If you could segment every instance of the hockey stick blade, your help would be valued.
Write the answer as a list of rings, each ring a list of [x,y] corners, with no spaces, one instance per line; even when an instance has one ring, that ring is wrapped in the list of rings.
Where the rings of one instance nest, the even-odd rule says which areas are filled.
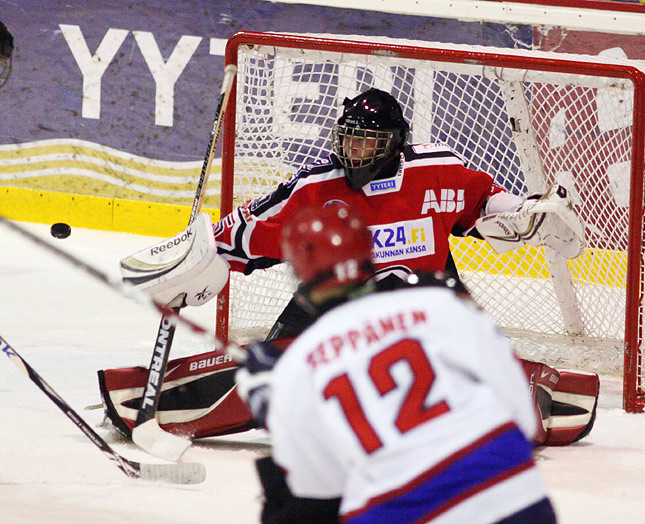
[[[0,350],[20,369],[27,375],[30,379],[82,432],[109,459],[128,477],[142,480],[166,482],[176,484],[191,484],[203,482],[206,475],[205,467],[199,463],[163,464],[146,464],[127,459],[112,449],[100,435],[64,400],[49,385],[18,353],[4,338],[0,337]]]
[[[203,482],[206,476],[206,470],[203,464],[197,463],[158,464],[144,464],[139,464],[140,468],[139,473],[139,478],[148,481],[157,481],[175,484],[195,484]]]

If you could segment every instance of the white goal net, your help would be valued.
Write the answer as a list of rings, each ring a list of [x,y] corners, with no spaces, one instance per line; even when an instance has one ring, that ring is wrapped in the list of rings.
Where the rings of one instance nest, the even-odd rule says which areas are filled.
[[[329,155],[331,126],[339,118],[342,101],[374,86],[397,97],[411,126],[410,143],[444,141],[468,160],[468,168],[490,172],[497,184],[516,194],[542,191],[555,181],[568,188],[585,226],[588,246],[579,258],[568,262],[547,249],[524,248],[499,257],[483,242],[470,238],[451,238],[451,250],[463,280],[474,295],[515,343],[521,355],[555,365],[605,373],[624,373],[626,410],[641,411],[645,400],[641,355],[642,308],[639,295],[642,285],[642,208],[645,75],[632,65],[622,62],[537,52],[412,43],[349,40],[242,32],[229,41],[227,61],[238,64],[237,85],[227,113],[224,135],[222,213],[269,191],[304,165]],[[282,265],[247,276],[232,274],[229,296],[221,295],[218,334],[265,334],[290,298],[296,283]]]

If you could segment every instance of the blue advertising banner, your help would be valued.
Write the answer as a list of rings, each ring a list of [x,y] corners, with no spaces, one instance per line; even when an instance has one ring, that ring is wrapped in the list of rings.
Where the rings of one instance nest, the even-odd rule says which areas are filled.
[[[354,34],[511,47],[520,42],[530,44],[532,37],[530,27],[510,33],[505,26],[306,5],[290,5],[254,0],[219,1],[149,0],[145,2],[86,0],[47,1],[23,0],[19,3],[0,0],[0,17],[15,37],[13,73],[2,93],[0,128],[0,185],[174,203],[191,203],[203,159],[223,74],[225,41],[239,30],[312,33]],[[217,206],[217,187],[207,193],[207,204]],[[217,186],[217,165],[211,178]]]

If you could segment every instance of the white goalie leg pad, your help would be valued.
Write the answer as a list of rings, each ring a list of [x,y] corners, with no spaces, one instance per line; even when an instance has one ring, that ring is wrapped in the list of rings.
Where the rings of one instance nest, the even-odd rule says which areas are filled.
[[[517,211],[501,213],[485,216],[477,220],[475,227],[497,253],[501,253],[518,248],[525,244],[548,247],[553,249],[564,258],[570,259],[578,257],[585,247],[584,226],[574,210],[565,187],[553,184],[546,193],[538,198],[527,198]]]
[[[134,285],[148,293],[156,300],[164,304],[198,306],[204,304],[217,295],[226,283],[229,273],[229,266],[218,254],[212,230],[211,217],[206,213],[200,213],[188,228],[176,235],[138,252],[122,260],[120,265],[123,281]]]

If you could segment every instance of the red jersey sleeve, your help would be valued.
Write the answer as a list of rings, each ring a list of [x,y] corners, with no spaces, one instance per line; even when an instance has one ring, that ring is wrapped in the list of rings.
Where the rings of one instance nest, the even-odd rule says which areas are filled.
[[[328,184],[342,177],[342,172],[335,172],[332,162],[323,162],[306,166],[288,180],[277,187],[272,193],[255,199],[241,206],[214,226],[214,234],[219,254],[230,264],[231,270],[248,274],[255,269],[267,268],[282,261],[281,236],[283,226],[299,208],[321,200],[321,193]]]

